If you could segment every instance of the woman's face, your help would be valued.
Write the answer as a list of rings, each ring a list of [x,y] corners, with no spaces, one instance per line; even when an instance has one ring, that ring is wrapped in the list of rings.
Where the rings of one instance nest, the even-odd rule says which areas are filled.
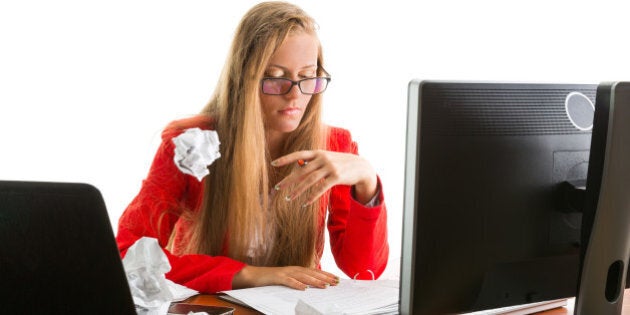
[[[317,76],[318,39],[314,36],[305,32],[300,32],[288,36],[284,42],[277,50],[271,58],[266,68],[264,76],[285,78],[296,81]],[[297,85],[294,85],[288,93],[283,95],[268,95],[261,92],[260,96],[267,132],[278,133],[288,133],[294,131],[298,126],[303,116],[312,95],[308,95],[302,94]]]

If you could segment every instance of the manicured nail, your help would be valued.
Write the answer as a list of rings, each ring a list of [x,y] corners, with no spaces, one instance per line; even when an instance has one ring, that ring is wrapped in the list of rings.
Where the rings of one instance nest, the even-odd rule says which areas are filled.
[[[278,164],[278,162],[274,160],[274,161],[271,162],[272,167],[273,166],[277,166]]]
[[[279,191],[280,189],[280,185],[278,184],[274,186],[274,190]]]
[[[287,195],[286,197],[285,195],[285,201],[288,201],[286,202],[291,201],[291,196]]]
[[[303,203],[301,207],[304,208],[308,207],[310,205],[307,203],[304,204]]]

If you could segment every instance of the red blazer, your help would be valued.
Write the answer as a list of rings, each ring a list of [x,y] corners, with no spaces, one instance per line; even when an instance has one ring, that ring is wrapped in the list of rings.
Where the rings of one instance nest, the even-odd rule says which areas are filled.
[[[162,142],[155,156],[148,175],[142,184],[141,190],[120,217],[116,239],[122,255],[140,238],[144,236],[157,238],[168,258],[172,269],[166,275],[167,279],[204,293],[214,293],[232,288],[232,279],[245,265],[245,263],[221,256],[181,254],[181,247],[187,240],[180,238],[185,233],[176,233],[187,228],[184,220],[178,220],[184,209],[199,210],[203,185],[195,177],[182,173],[174,163],[174,146],[172,139],[189,128],[214,129],[212,120],[204,115],[172,122],[162,133]],[[379,193],[377,206],[367,207],[357,202],[351,195],[351,187],[339,185],[332,188],[327,200],[322,199],[319,239],[324,239],[324,222],[326,214],[332,252],[337,265],[346,275],[360,279],[378,278],[386,267],[389,251],[387,239],[387,225],[386,210],[382,188]],[[358,154],[357,144],[353,141],[349,132],[340,128],[329,127],[328,150]],[[323,251],[323,244],[317,249],[320,258]],[[165,249],[171,241],[170,251]]]

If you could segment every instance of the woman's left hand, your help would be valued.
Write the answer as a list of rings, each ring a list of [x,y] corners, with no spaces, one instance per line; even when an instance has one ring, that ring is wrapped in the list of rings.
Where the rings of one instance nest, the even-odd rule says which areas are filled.
[[[335,152],[322,150],[314,151],[297,151],[281,157],[273,161],[272,165],[276,167],[284,166],[293,163],[303,165],[275,185],[275,190],[286,191],[286,200],[291,200],[303,193],[309,188],[313,188],[312,195],[308,197],[307,205],[312,203],[332,187],[336,185],[347,185],[354,186],[355,197],[358,202],[365,204],[369,202],[377,192],[377,181],[376,172],[368,161],[355,154]],[[290,186],[292,190],[285,190]]]

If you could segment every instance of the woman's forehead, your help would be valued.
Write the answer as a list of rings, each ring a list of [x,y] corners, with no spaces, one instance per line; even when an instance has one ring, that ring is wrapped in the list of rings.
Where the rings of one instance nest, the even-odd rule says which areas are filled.
[[[304,32],[289,35],[277,49],[271,57],[267,65],[294,69],[315,66],[317,66],[317,61],[319,53],[319,42],[317,37],[312,34]]]

